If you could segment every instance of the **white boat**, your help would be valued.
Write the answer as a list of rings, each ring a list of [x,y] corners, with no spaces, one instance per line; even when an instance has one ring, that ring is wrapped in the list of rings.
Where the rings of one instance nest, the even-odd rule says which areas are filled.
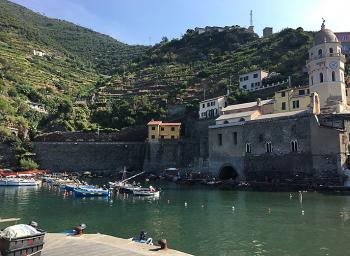
[[[160,193],[160,191],[155,189],[151,186],[149,187],[151,188],[141,188],[133,190],[133,195],[138,196],[142,196],[155,197],[159,197]]]
[[[0,186],[38,186],[39,184],[40,183],[33,179],[11,178],[1,178],[0,181]]]

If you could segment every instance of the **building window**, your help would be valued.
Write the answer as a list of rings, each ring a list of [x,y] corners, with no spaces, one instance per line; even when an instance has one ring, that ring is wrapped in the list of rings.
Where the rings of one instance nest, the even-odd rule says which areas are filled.
[[[164,127],[161,127],[161,131],[164,131]]]
[[[237,138],[237,132],[233,132],[233,141],[234,145],[237,145],[237,141],[238,143]]]
[[[310,89],[307,89],[307,93],[309,96],[310,92]]]
[[[335,81],[335,71],[332,71],[332,81]]]
[[[247,86],[245,85],[242,86],[243,89],[247,89]]]
[[[248,76],[245,76],[244,79],[245,81],[248,80]]]
[[[305,95],[305,90],[299,90],[298,92],[299,96]]]
[[[282,92],[281,95],[281,97],[285,97],[285,92]]]
[[[293,106],[293,109],[299,108],[299,100],[296,100],[292,102]]]
[[[211,106],[214,106],[215,104],[215,102],[211,102]]]
[[[282,102],[282,110],[286,110],[286,102]]]
[[[291,151],[294,152],[298,152],[298,142],[296,140],[292,140],[294,141],[291,141]]]
[[[202,108],[205,108],[205,104],[202,104]]]
[[[321,57],[322,57],[322,49],[319,49],[318,52],[318,56]]]
[[[207,106],[208,107],[210,107],[210,103],[208,101]]]
[[[246,143],[246,153],[251,153],[251,144],[250,143]]]
[[[154,139],[155,139],[155,135],[152,135],[151,138]]]
[[[240,81],[243,81],[243,77],[240,77]]]
[[[254,83],[251,83],[251,87],[253,88],[254,87]]]
[[[218,134],[218,145],[221,146],[222,144],[222,134]]]
[[[175,135],[174,137],[172,134],[171,139],[175,139]]]
[[[164,138],[163,134],[161,137],[160,135],[161,139],[165,139]]]
[[[324,80],[323,73],[320,73],[319,75],[320,81],[320,83],[323,83]]]
[[[313,76],[311,76],[311,85],[313,85],[314,81],[313,80]]]
[[[219,110],[215,109],[215,115],[218,115],[218,111]]]
[[[171,127],[171,131],[175,131],[175,127]]]
[[[329,51],[332,56],[333,53],[333,48],[330,48]]]
[[[273,149],[272,148],[272,143],[271,142],[267,142],[266,145],[266,151],[267,153],[271,153]]]
[[[155,130],[155,127],[152,127],[152,130]]]
[[[253,78],[258,78],[258,74],[256,72],[253,76]]]

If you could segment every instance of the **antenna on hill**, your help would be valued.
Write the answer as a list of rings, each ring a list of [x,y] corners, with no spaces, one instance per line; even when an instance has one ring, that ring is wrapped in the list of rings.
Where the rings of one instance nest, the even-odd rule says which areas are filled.
[[[250,26],[253,26],[253,12],[251,9],[250,14]]]
[[[254,33],[253,18],[253,12],[254,11],[250,10],[250,26],[248,27],[248,31]]]

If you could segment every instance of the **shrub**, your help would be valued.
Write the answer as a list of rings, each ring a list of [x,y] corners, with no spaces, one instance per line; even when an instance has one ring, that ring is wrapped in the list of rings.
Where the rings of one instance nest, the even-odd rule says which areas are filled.
[[[31,159],[21,159],[20,162],[20,167],[24,169],[31,170],[36,169],[38,168],[38,164],[34,161]]]

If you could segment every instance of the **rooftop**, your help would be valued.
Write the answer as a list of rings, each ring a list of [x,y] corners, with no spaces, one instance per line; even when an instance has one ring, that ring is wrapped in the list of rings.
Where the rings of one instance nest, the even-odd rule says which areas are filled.
[[[247,123],[260,122],[269,120],[273,119],[298,116],[303,116],[310,113],[309,112],[308,110],[300,110],[298,111],[294,111],[279,113],[263,115],[256,117],[255,119],[243,122],[236,122],[232,123],[215,125],[209,126],[209,128],[220,128],[234,126],[243,125]]]
[[[321,30],[315,34],[314,41],[314,46],[322,44],[326,42],[328,43],[331,42],[339,42],[339,41],[336,35],[329,29],[327,29],[326,30],[324,22],[326,21],[323,21],[321,28]]]
[[[226,97],[224,96],[218,96],[218,97],[207,99],[199,102],[201,103],[214,100]]]
[[[253,101],[255,102],[251,102],[240,104],[230,105],[222,109],[222,111],[236,110],[241,109],[250,108],[256,106],[257,106],[257,101]],[[270,104],[274,103],[274,99],[269,99],[267,100],[262,100],[261,103],[263,105]]]
[[[231,119],[242,117],[250,116],[258,111],[256,110],[252,111],[249,111],[236,113],[230,114],[222,115],[215,120],[217,121]]]
[[[239,77],[244,76],[248,74],[259,72],[263,72],[268,73],[270,72],[265,70],[259,69],[261,70],[257,70],[245,73],[239,75]]]
[[[170,126],[179,126],[182,124],[180,123],[164,123],[161,121],[151,121],[146,125],[155,125]]]

